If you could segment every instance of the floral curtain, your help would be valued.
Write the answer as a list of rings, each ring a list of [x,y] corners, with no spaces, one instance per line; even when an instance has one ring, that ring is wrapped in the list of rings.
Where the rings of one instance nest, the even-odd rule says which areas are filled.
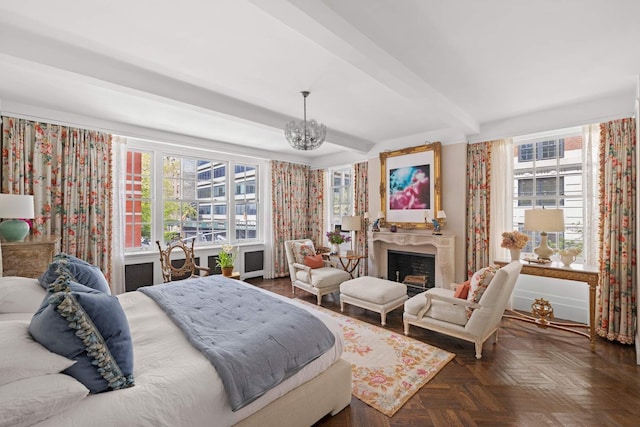
[[[637,312],[636,237],[635,233],[636,227],[636,190],[635,186],[637,169],[635,152],[636,148],[635,119],[629,118],[600,124],[600,240],[602,244],[600,256],[600,285],[598,290],[596,327],[599,335],[613,341],[629,344],[634,342]]]
[[[364,213],[368,211],[368,163],[367,161],[354,164],[354,214],[364,218]],[[358,276],[360,277],[368,275],[368,253],[367,230],[363,225],[362,230],[356,233],[356,242],[354,242],[354,247],[355,253],[366,256],[358,266]]]
[[[474,272],[489,265],[490,201],[491,161],[492,142],[469,144],[467,148],[467,185],[466,210],[466,242],[467,276],[471,277]]]
[[[111,135],[106,133],[2,116],[2,193],[33,194],[36,216],[33,222],[32,235],[59,235],[61,239],[61,251],[76,256],[100,267],[109,281],[111,277],[112,209]]]
[[[284,245],[284,241],[309,237],[308,218],[309,166],[278,161],[271,161],[272,173],[272,208],[274,277],[283,277],[288,275],[288,267]]]
[[[309,187],[308,210],[308,225],[309,231],[308,236],[314,243],[317,248],[323,245],[324,239],[325,222],[324,219],[324,195],[325,171],[316,169],[309,172]]]

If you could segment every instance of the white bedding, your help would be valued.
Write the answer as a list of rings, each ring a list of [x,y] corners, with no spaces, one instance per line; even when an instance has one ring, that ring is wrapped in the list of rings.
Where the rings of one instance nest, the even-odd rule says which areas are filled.
[[[207,359],[187,341],[180,330],[150,298],[138,292],[131,292],[118,296],[128,319],[134,345],[134,369],[135,387],[88,396],[66,411],[35,425],[38,426],[82,426],[115,425],[160,426],[205,425],[228,426],[236,423],[325,370],[340,358],[343,349],[342,332],[332,319],[310,310],[322,320],[336,336],[336,345],[322,356],[248,406],[234,413],[230,409],[222,383],[215,370]],[[0,315],[0,320],[19,317],[19,314],[8,315]],[[305,309],[309,308],[290,299],[278,296]]]

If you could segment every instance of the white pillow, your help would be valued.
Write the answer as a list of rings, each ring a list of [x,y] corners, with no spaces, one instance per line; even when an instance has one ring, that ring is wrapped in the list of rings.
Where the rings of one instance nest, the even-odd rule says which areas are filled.
[[[0,322],[0,370],[0,386],[26,378],[58,373],[72,366],[76,362],[51,352],[32,338],[28,331],[29,321],[13,320]]]
[[[4,408],[0,412],[0,427],[15,427],[28,426],[56,415],[71,407],[88,395],[89,391],[85,386],[70,376],[63,374],[50,374],[24,379],[0,387],[0,408]]]
[[[47,293],[47,291],[40,286],[37,279],[18,277],[2,277],[0,280],[0,313],[12,313],[25,312],[33,314],[37,311]]]

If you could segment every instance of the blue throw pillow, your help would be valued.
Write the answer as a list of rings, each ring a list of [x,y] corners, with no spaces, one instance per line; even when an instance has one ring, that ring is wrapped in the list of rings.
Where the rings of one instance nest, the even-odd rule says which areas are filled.
[[[91,393],[95,393],[126,388],[134,386],[133,371],[133,347],[127,319],[117,298],[95,290],[83,291],[84,286],[70,282],[68,288],[63,291],[53,293],[33,317],[28,330],[35,340],[51,351],[75,361],[75,364],[63,372],[75,378],[87,387]]]
[[[57,292],[65,291],[66,292],[71,291],[89,293],[99,294],[103,294],[103,292],[96,290],[72,281],[69,274],[63,272],[56,280],[47,287],[47,294],[43,300],[39,308],[36,313],[42,311],[49,303],[49,299],[51,295]]]
[[[54,260],[48,267],[47,271],[44,272],[39,279],[39,283],[46,289],[63,273],[67,273],[71,276],[71,280],[107,294],[111,294],[109,285],[102,271],[96,266],[85,262],[69,255],[63,254],[58,254],[59,259]]]
[[[67,260],[72,263],[80,264],[88,266],[89,266],[93,265],[86,261],[69,254],[63,253],[59,253],[54,256],[53,260],[60,260],[62,259]]]

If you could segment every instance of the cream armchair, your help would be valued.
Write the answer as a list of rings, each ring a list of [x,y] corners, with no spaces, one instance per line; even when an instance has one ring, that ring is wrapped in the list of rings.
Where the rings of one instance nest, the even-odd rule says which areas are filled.
[[[301,239],[299,240],[289,240],[284,242],[292,284],[292,291],[295,295],[295,287],[299,288],[317,296],[317,304],[321,305],[322,296],[339,290],[342,282],[352,279],[350,274],[343,270],[338,268],[334,268],[330,261],[323,260],[323,266],[318,268],[310,268],[304,264],[304,255],[315,255],[316,252],[312,241],[307,239]]]
[[[454,297],[454,289],[434,288],[414,296],[405,303],[403,316],[404,332],[408,336],[410,325],[413,325],[475,343],[476,358],[480,359],[482,355],[482,347],[484,342],[495,333],[497,342],[499,325],[503,314],[509,303],[514,286],[523,265],[518,261],[514,261],[498,270],[493,277],[477,302],[473,302],[474,298],[464,299]],[[471,281],[475,279],[477,283],[484,269],[475,273]]]

